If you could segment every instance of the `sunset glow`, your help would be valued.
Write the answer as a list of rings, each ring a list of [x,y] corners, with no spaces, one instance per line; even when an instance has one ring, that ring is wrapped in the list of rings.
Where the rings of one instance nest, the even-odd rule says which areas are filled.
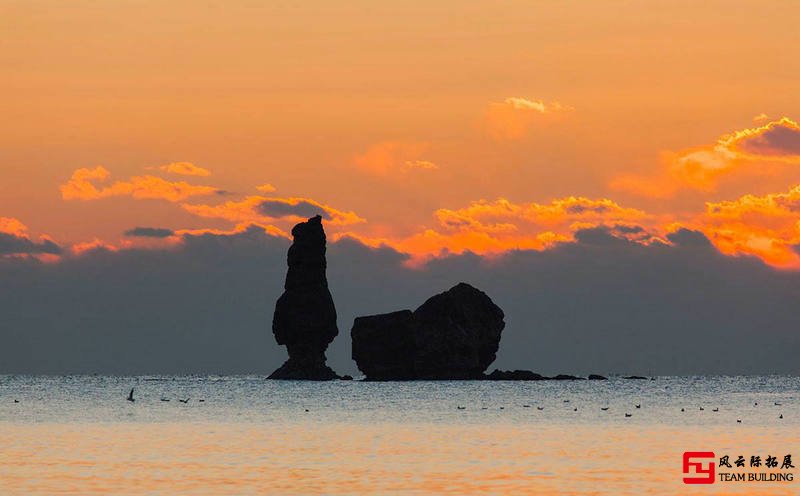
[[[17,20],[2,45],[4,113],[0,142],[4,151],[0,203],[2,233],[16,241],[2,256],[35,256],[49,239],[63,256],[81,256],[87,246],[140,246],[146,238],[123,235],[136,226],[180,232],[233,229],[251,224],[285,234],[298,219],[322,212],[333,237],[349,236],[371,246],[387,245],[420,260],[463,251],[495,256],[510,250],[544,250],[573,240],[576,230],[602,226],[631,241],[649,244],[682,227],[703,232],[720,251],[729,256],[752,255],[779,269],[799,270],[800,210],[793,207],[800,179],[800,107],[788,90],[800,72],[796,62],[772,56],[770,48],[788,40],[789,18],[774,4],[770,24],[751,23],[745,9],[673,4],[669,9],[634,3],[615,13],[601,2],[588,2],[578,13],[554,3],[531,9],[516,3],[493,9],[476,8],[450,20],[445,5],[410,4],[390,9],[393,21],[374,29],[370,11],[356,6],[258,7],[235,2],[220,8],[190,11],[187,4],[82,6],[55,17],[56,2],[52,8],[14,3],[3,8]],[[460,34],[440,44],[438,30],[446,16]],[[661,21],[686,15],[691,11],[691,25]],[[129,42],[141,35],[160,50]],[[171,29],[180,18],[181,36]]]

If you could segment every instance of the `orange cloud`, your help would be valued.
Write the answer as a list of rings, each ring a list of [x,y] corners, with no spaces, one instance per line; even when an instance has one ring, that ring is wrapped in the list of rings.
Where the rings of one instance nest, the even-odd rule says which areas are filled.
[[[489,105],[485,117],[486,130],[494,138],[500,140],[515,140],[520,139],[528,133],[529,129],[537,119],[542,119],[545,115],[549,117],[573,110],[572,107],[565,106],[558,102],[546,103],[540,100],[531,100],[519,97],[508,97],[502,102],[494,102]]]
[[[779,171],[781,164],[800,164],[800,126],[790,119],[784,117],[761,126],[737,131],[721,137],[712,145],[693,148],[677,153],[663,153],[662,158],[662,170],[653,176],[629,175],[621,175],[609,182],[612,189],[655,198],[664,198],[672,196],[681,189],[690,189],[707,192],[714,191],[722,178],[739,173],[755,175],[772,175]]]
[[[421,155],[428,149],[428,144],[417,142],[384,141],[372,145],[362,153],[355,156],[353,162],[356,167],[367,173],[378,176],[387,176],[398,173],[406,173],[412,170],[433,170],[439,168],[433,162],[421,159]]]
[[[68,182],[59,187],[64,200],[81,200],[85,201],[117,196],[128,196],[138,199],[161,199],[173,202],[182,201],[192,196],[220,194],[220,190],[211,186],[193,185],[182,181],[171,182],[155,176],[135,176],[126,181],[118,181],[106,187],[98,188],[95,183],[107,181],[111,173],[101,165],[93,169],[82,168],[75,171]]]
[[[27,232],[28,230],[27,226],[17,219],[8,217],[0,217],[0,232],[10,234],[16,236],[27,236]]]
[[[439,209],[433,214],[439,225],[437,229],[428,229],[403,239],[380,241],[414,256],[416,260],[447,253],[460,253],[468,251],[484,255],[490,255],[518,249],[546,249],[556,244],[573,240],[575,231],[589,227],[604,226],[611,228],[621,236],[635,241],[648,242],[653,236],[639,225],[653,222],[652,217],[640,210],[621,206],[609,199],[591,199],[583,197],[568,197],[554,200],[548,204],[530,203],[515,203],[502,198],[493,201],[479,200],[461,209]]]
[[[192,176],[201,176],[205,177],[211,175],[211,172],[207,169],[195,165],[189,162],[176,162],[159,167],[160,170],[173,174]]]
[[[266,223],[281,220],[292,222],[296,222],[318,214],[322,216],[329,223],[333,225],[344,225],[361,223],[366,221],[353,212],[339,210],[311,199],[295,197],[285,198],[251,196],[239,201],[231,201],[218,205],[182,204],[182,208],[195,215],[207,218],[217,218],[239,223]]]
[[[261,192],[268,193],[274,192],[278,189],[276,187],[269,183],[265,183],[256,187],[257,190]]]
[[[57,260],[62,252],[62,248],[57,244],[48,236],[40,236],[39,241],[35,241],[29,236],[27,227],[20,221],[15,218],[7,217],[0,217],[0,258],[27,258],[31,257],[36,258],[42,261],[48,262]]]
[[[698,219],[698,228],[703,231],[721,252],[728,255],[755,255],[771,265],[783,268],[800,268],[800,258],[795,247],[800,245],[800,185],[791,188],[787,193],[774,193],[761,196],[745,195],[733,201],[707,202],[705,212]]]
[[[778,157],[794,163],[800,162],[800,125],[786,117],[776,120],[759,127],[738,131],[722,139],[724,145],[748,158],[755,159],[762,157]]]
[[[256,223],[242,223],[236,225],[233,229],[225,230],[208,228],[196,229],[184,229],[175,231],[176,239],[180,242],[184,240],[186,236],[200,236],[208,234],[213,235],[226,235],[226,236],[238,234],[248,231],[254,228],[261,229],[266,233],[272,236],[292,239],[292,236],[287,232],[275,226],[271,225]]]
[[[100,250],[112,252],[117,252],[121,248],[96,238],[91,241],[76,243],[69,248],[74,256],[80,256],[91,252]]]

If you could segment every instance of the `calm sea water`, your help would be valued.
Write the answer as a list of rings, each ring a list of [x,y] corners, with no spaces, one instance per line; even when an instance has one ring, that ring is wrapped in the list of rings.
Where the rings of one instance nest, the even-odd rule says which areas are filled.
[[[716,483],[705,487],[682,484],[682,452],[693,450],[744,457],[793,454],[796,466],[800,466],[800,377],[661,377],[651,380],[512,382],[410,382],[396,383],[336,382],[316,383],[269,381],[261,377],[118,377],[88,376],[58,377],[0,376],[0,494],[599,494],[800,494],[800,482],[762,483]],[[130,388],[134,386],[136,402],[125,401]]]

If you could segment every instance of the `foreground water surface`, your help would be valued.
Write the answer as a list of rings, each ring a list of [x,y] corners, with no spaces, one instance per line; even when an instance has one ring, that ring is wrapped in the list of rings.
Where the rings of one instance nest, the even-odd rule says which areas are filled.
[[[780,463],[787,453],[800,463],[800,377],[660,377],[650,380],[511,382],[422,382],[376,383],[341,381],[318,383],[265,380],[262,376],[208,377],[0,376],[0,494],[587,494],[800,494],[799,482],[721,483],[691,487],[682,483],[682,454],[686,451],[713,451],[719,456],[777,456]],[[797,471],[761,468],[739,470],[782,473]],[[125,401],[130,388],[135,388],[135,402]]]

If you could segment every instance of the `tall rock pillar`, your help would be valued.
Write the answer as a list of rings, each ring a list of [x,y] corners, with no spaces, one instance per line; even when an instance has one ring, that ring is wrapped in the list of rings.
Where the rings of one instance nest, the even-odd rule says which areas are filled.
[[[326,237],[323,229],[321,216],[317,215],[306,222],[297,224],[292,230],[293,242],[288,251],[288,270],[284,286],[285,290],[276,303],[272,328],[277,343],[287,347],[289,358],[283,365],[270,375],[270,379],[315,380],[329,380],[338,378],[337,374],[326,364],[325,350],[338,333],[336,311],[326,278]]]

